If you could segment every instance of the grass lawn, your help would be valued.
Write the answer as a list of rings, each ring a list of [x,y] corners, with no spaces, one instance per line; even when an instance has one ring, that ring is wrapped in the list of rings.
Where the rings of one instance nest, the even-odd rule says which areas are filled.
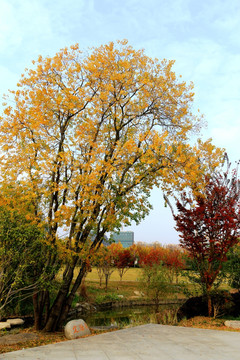
[[[85,282],[85,295],[83,291],[83,296],[79,297],[81,292],[79,289],[75,302],[87,301],[94,302],[100,302],[113,300],[117,300],[117,296],[121,295],[122,300],[128,300],[146,298],[145,289],[141,288],[138,280],[141,276],[141,268],[129,268],[123,276],[123,280],[121,282],[119,274],[117,269],[114,270],[110,277],[107,290],[105,288],[105,283],[103,277],[101,288],[98,273],[96,268],[92,268],[92,271],[88,273]],[[179,283],[184,282],[185,286],[188,290],[189,294],[179,293],[178,295],[174,294],[173,296],[167,295],[168,298],[186,298],[186,297],[199,295],[201,291],[200,287],[189,282],[187,278],[180,275],[178,276]],[[222,284],[219,289],[229,290],[229,286],[226,284]],[[138,294],[136,293],[142,293],[142,296]],[[77,277],[77,269],[75,275]]]
[[[131,281],[136,282],[139,277],[140,277],[141,273],[141,269],[137,268],[131,268],[127,270],[127,271],[123,276],[123,281]],[[91,281],[95,281],[95,282],[99,281],[98,273],[96,268],[92,268],[92,270],[91,272],[87,274],[87,276],[86,280]],[[120,277],[117,269],[115,269],[111,276],[110,280],[113,281],[119,281],[120,279]]]
[[[77,294],[76,302],[83,301],[97,302],[101,302],[113,300],[123,300],[136,299],[142,296],[136,295],[136,292],[141,292],[137,279],[141,276],[141,269],[135,268],[131,268],[124,274],[122,282],[120,279],[117,269],[112,273],[109,281],[107,291],[105,287],[105,281],[103,277],[101,287],[96,267],[95,269],[94,267],[91,272],[87,274],[85,282],[84,291],[79,290]],[[79,299],[77,297],[82,294]],[[118,299],[118,294],[120,296]]]
[[[123,276],[123,280],[121,282],[118,270],[116,268],[112,273],[109,281],[107,291],[105,287],[104,277],[102,280],[102,285],[100,286],[99,276],[96,268],[92,268],[92,271],[87,274],[85,281],[85,287],[81,286],[78,290],[74,300],[74,304],[81,302],[86,302],[97,303],[109,301],[113,300],[130,300],[137,299],[141,300],[142,297],[146,301],[146,295],[145,288],[143,289],[141,288],[138,280],[141,276],[142,269],[138,268],[129,268]],[[183,294],[179,294],[177,297],[180,298],[187,297]],[[75,269],[75,277],[77,277],[78,271],[80,269]],[[169,295],[168,298],[176,298],[176,293],[174,296]],[[60,270],[59,277],[60,277],[63,270]],[[118,294],[120,296],[118,299]]]
[[[136,282],[131,281],[133,282],[121,281],[123,282],[111,281],[109,283],[107,291],[104,286],[100,287],[99,282],[90,281],[86,281],[86,289],[87,293],[91,298],[93,301],[97,294],[98,295],[105,295],[110,294],[123,295],[124,298],[127,299],[135,298],[136,296],[134,292],[139,291],[139,284]]]

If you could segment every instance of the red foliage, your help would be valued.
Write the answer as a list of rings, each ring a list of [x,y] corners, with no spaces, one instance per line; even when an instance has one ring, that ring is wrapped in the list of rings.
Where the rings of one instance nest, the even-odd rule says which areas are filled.
[[[164,251],[162,247],[148,247],[146,252],[141,252],[139,255],[139,264],[141,267],[144,266],[152,266],[156,264],[160,264],[164,259]]]
[[[185,263],[184,254],[182,250],[176,247],[170,247],[172,248],[167,248],[165,253],[164,262],[168,267],[172,267],[179,270],[185,268]]]
[[[232,174],[231,179],[228,179],[228,171],[222,175],[219,173],[214,174],[208,182],[203,194],[196,197],[196,199],[183,194],[182,201],[177,201],[178,215],[174,217],[177,225],[176,230],[180,232],[180,242],[182,247],[188,251],[198,264],[202,283],[206,285],[206,291],[209,291],[221,269],[223,263],[226,259],[227,252],[237,241],[240,234],[240,189],[236,171]]]
[[[122,249],[117,255],[117,256],[115,259],[115,266],[118,268],[122,268],[133,267],[134,265],[134,258],[129,248],[125,248],[127,249]]]

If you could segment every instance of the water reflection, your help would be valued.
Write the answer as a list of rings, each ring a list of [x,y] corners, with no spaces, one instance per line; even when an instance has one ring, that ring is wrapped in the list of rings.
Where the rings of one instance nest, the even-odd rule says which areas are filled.
[[[141,306],[137,307],[133,307],[129,308],[127,307],[110,310],[89,313],[79,316],[85,320],[89,327],[96,326],[116,326],[120,327],[128,325],[132,323],[147,323],[155,321],[155,315],[156,311],[154,306]],[[159,312],[168,309],[176,309],[180,306],[176,305],[160,305],[158,311]]]

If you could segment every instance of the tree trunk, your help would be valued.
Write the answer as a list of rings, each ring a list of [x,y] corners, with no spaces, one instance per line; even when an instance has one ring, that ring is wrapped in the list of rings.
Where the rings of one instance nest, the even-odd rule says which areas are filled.
[[[99,286],[102,287],[102,280],[104,276],[104,275],[101,268],[97,269],[97,270],[99,278]]]
[[[41,315],[39,307],[38,298],[38,293],[34,293],[36,294],[33,294],[33,301],[34,317],[34,324],[35,330],[40,330],[40,323]]]
[[[155,312],[157,313],[159,310],[159,294],[157,294],[159,293],[155,294],[155,300],[154,298],[155,306]]]
[[[69,271],[69,273],[64,282],[60,288],[56,298],[51,308],[43,330],[46,332],[53,332],[61,329],[67,319],[68,313],[71,308],[72,302],[77,291],[81,283],[86,271],[86,264],[84,263],[81,268],[77,277],[71,289],[73,274],[74,266]]]
[[[209,286],[208,285],[206,294],[207,296],[207,300],[208,312],[208,316],[211,317],[212,315],[212,300],[210,290],[211,290],[211,286]]]
[[[108,281],[109,275],[107,274],[105,274],[105,290],[107,290],[108,286]]]
[[[53,332],[59,329],[60,327],[59,321],[61,316],[62,312],[65,312],[65,304],[68,293],[68,291],[61,289],[60,289],[58,294],[51,309],[47,320],[45,326],[43,330],[46,332]]]
[[[124,274],[124,270],[120,269],[118,269],[119,274],[120,278],[121,283],[122,282],[123,274]]]
[[[45,290],[44,291],[40,291],[37,293],[33,294],[33,298],[34,318],[34,326],[36,330],[41,330],[43,327],[45,323],[48,316],[49,310],[49,305],[50,301],[49,296],[49,291]]]

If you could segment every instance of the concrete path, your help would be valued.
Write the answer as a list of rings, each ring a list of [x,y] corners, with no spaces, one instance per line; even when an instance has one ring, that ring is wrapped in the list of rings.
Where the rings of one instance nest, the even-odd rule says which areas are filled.
[[[21,360],[19,359],[30,360],[201,360],[240,360],[240,332],[232,332],[181,327],[152,324],[149,324],[126,329],[75,340],[8,353],[0,355],[0,359]]]

